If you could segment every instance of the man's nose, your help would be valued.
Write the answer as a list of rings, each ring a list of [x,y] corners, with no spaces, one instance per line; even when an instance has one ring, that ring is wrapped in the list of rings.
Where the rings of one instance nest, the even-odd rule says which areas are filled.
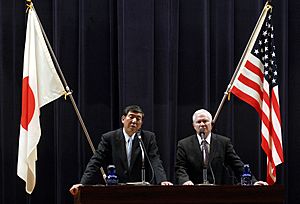
[[[134,117],[132,120],[133,123],[136,123],[137,121],[136,117],[135,119]]]

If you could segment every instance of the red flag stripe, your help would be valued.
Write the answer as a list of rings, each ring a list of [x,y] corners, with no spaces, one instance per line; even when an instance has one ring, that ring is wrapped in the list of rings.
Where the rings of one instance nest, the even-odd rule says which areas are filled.
[[[255,82],[250,79],[246,77],[242,74],[241,74],[238,79],[238,80],[246,86],[250,87],[251,88],[259,94],[261,100],[263,98],[262,93],[261,86]]]
[[[234,94],[239,98],[247,103],[256,109],[259,114],[261,114],[261,112],[260,105],[256,99],[243,92],[239,89],[238,89],[235,87],[233,87],[231,91]]]
[[[271,112],[269,112],[271,104],[270,103],[269,87],[269,84],[266,80],[263,84],[263,99],[264,103],[268,106],[264,106],[269,108],[267,110],[263,110],[263,111],[268,114]]]
[[[267,182],[271,185],[275,183],[276,181],[276,174],[275,167],[274,163],[268,161],[267,164]]]
[[[270,127],[270,129],[263,124],[262,125],[262,129],[261,131],[262,139],[266,139],[264,140],[268,142],[264,144],[262,140],[262,146],[265,152],[268,152],[268,156],[271,153],[277,162],[278,159],[280,161],[283,155],[282,154],[282,149],[280,148],[278,148],[278,143],[280,146],[280,142],[278,141],[278,137],[276,132],[275,131],[274,132],[272,127]],[[269,130],[272,129],[270,134]],[[274,154],[272,154],[272,150],[273,152],[274,150]],[[274,145],[275,149],[273,147]],[[268,140],[270,141],[267,141]]]
[[[283,152],[282,145],[275,130],[272,127],[272,134],[271,134],[273,141],[274,147],[275,145],[276,152],[279,157],[280,161],[283,162],[284,160],[283,156]]]
[[[272,106],[276,115],[277,119],[278,119],[280,124],[281,124],[281,120],[280,109],[279,103],[277,99],[279,98],[278,93],[278,86],[277,86],[275,87],[274,87],[271,93],[272,94],[271,98],[272,96]]]
[[[245,67],[251,71],[256,75],[259,77],[261,82],[264,80],[264,75],[259,67],[258,67],[252,63],[248,60],[247,61],[245,64]]]
[[[271,110],[267,103],[267,102],[272,101],[274,100],[270,100],[268,97],[264,97],[264,101],[266,105],[262,110],[263,110],[263,114],[261,114],[261,119],[263,123],[266,127],[265,131],[267,131],[269,137],[272,137],[273,142],[281,161],[283,161],[282,145],[280,140],[279,139],[278,134],[282,134],[280,132],[280,122],[281,124],[280,117],[280,112],[279,115],[279,119],[278,116],[270,118],[269,115],[271,116],[275,111],[272,109],[273,107],[272,105]],[[274,129],[274,125],[278,127]],[[265,96],[268,94],[264,94]],[[279,132],[278,130],[279,128]]]
[[[272,159],[272,154],[268,146],[268,144],[269,142],[265,140],[265,136],[263,136],[262,139],[262,147],[267,156],[267,181],[270,185],[274,184],[276,180],[276,176],[275,165]]]
[[[274,39],[274,29],[271,20],[272,15],[271,14],[272,8],[267,11],[262,13],[260,20],[257,24],[258,25],[254,31],[250,42],[245,54],[241,60],[243,62],[237,75],[234,80],[230,91],[242,100],[254,107],[258,113],[261,120],[261,146],[267,156],[267,181],[270,185],[276,182],[276,166],[284,161],[282,144],[281,121],[279,100],[278,87],[278,68],[276,62]]]

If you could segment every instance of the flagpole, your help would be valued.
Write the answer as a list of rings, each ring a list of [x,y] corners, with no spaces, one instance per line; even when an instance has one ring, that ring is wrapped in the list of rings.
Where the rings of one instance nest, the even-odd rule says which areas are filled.
[[[231,89],[234,81],[241,67],[241,64],[249,48],[250,44],[250,43],[252,40],[256,31],[260,21],[263,16],[263,14],[273,7],[269,4],[271,1],[272,0],[268,0],[265,5],[263,11],[262,11],[254,29],[248,42],[240,60],[235,71],[225,92],[221,102],[213,119],[212,124],[214,125],[218,117],[227,97],[229,98],[230,94],[229,92]]]
[[[38,16],[39,15],[36,15],[43,35],[50,52],[51,56],[54,61],[55,67],[58,72],[63,84],[64,84],[66,91],[65,98],[65,100],[68,95],[70,99],[75,111],[82,128],[85,134],[86,138],[93,153],[94,155],[96,153],[94,146],[90,137],[87,129],[82,118],[78,108],[72,94],[72,92],[69,86],[68,85],[66,80],[63,74],[59,64],[51,46]],[[100,170],[104,181],[106,184],[106,175],[103,169],[103,167],[100,167]],[[31,8],[35,10],[36,13],[36,11],[31,0],[26,0],[29,5],[27,3],[28,8]]]

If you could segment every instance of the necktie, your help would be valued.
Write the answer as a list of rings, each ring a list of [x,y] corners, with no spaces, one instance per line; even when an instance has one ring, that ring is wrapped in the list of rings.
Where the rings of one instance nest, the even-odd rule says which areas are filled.
[[[126,145],[127,157],[128,163],[128,167],[130,167],[131,154],[132,148],[132,138],[129,138],[127,141]]]
[[[208,146],[208,142],[206,140],[202,140],[201,144],[202,148],[203,156],[203,160],[204,168],[207,168],[208,166],[209,153]]]

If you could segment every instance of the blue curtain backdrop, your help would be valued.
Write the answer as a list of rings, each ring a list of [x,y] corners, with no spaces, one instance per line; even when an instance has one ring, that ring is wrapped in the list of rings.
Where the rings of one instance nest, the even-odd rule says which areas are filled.
[[[200,108],[206,108],[214,115],[266,1],[259,0],[187,0],[63,0],[33,1],[38,14],[78,106],[95,146],[99,143],[101,134],[121,126],[120,119],[122,109],[129,104],[139,104],[145,111],[144,129],[156,132],[163,163],[170,180],[174,182],[174,166],[177,141],[193,133],[191,117],[194,111]],[[25,1],[7,0],[0,0],[0,165],[0,203],[25,203],[29,204],[48,203],[72,203],[73,199],[68,190],[73,184],[78,182],[92,153],[69,100],[59,99],[41,109],[41,121],[42,135],[38,146],[37,179],[36,187],[32,195],[25,194],[25,183],[16,175],[17,163],[19,128],[21,111],[21,91],[26,24]],[[294,203],[300,200],[298,189],[300,167],[297,158],[300,152],[300,141],[297,127],[300,116],[299,102],[300,96],[299,70],[300,0],[274,0],[273,16],[275,39],[280,79],[280,95],[285,163],[277,168],[278,183],[285,185],[287,202]],[[249,163],[252,171],[258,179],[264,180],[266,176],[266,157],[260,146],[260,121],[256,112],[252,107],[233,96],[231,101],[225,103],[214,130],[232,139],[236,150],[245,163]]]

